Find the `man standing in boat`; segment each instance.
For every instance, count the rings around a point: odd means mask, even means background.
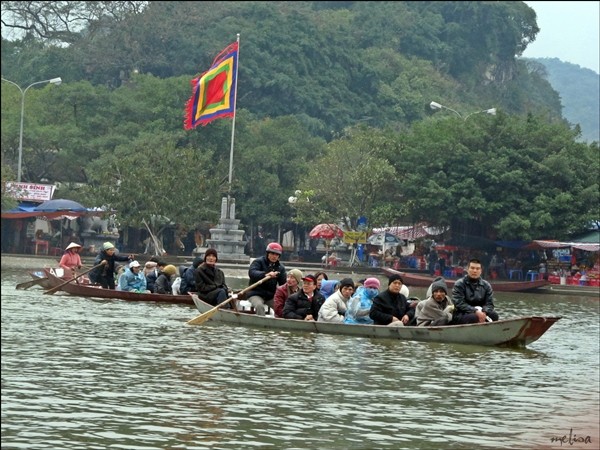
[[[452,292],[452,299],[455,306],[452,323],[453,324],[482,323],[486,321],[497,321],[499,317],[494,308],[493,290],[489,282],[481,278],[482,270],[482,265],[479,259],[474,258],[469,261],[466,275],[455,282]]]
[[[262,283],[254,289],[250,290],[246,295],[248,300],[252,305],[257,315],[265,316],[265,304],[273,309],[274,305],[273,299],[278,285],[282,285],[286,283],[287,277],[286,270],[283,264],[279,260],[283,250],[281,245],[275,242],[273,242],[267,245],[265,255],[254,260],[251,264],[248,272],[249,278],[249,285],[255,284],[268,276],[270,279]]]

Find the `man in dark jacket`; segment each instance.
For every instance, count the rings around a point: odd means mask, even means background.
[[[287,319],[294,319],[312,321],[317,321],[319,310],[325,301],[324,297],[316,287],[317,281],[315,275],[308,275],[302,278],[303,284],[301,290],[291,295],[286,299],[283,311],[283,317]]]
[[[394,274],[389,277],[388,282],[388,289],[380,293],[374,298],[369,315],[376,325],[399,326],[404,326],[409,324],[414,317],[415,311],[408,300],[400,291],[403,285],[403,280],[400,275]]]
[[[266,255],[256,259],[251,264],[248,272],[249,278],[249,286],[262,280],[266,277],[270,278],[246,293],[246,298],[252,305],[257,315],[265,316],[265,305],[274,308],[274,296],[278,285],[286,284],[287,278],[286,270],[284,266],[279,260],[283,250],[280,244],[274,242],[267,245],[266,250]]]
[[[452,299],[455,306],[453,317],[452,324],[482,323],[487,320],[496,321],[500,318],[494,309],[493,289],[488,281],[481,279],[482,269],[481,260],[473,258],[469,262],[466,276],[456,281],[453,288],[452,295]]]

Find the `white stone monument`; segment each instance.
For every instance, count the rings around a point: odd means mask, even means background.
[[[208,247],[216,249],[219,256],[219,260],[238,260],[249,261],[249,256],[243,253],[247,241],[243,240],[245,232],[238,229],[240,220],[235,219],[235,199],[230,197],[223,197],[221,207],[221,216],[216,228],[210,228],[211,239],[206,241]]]

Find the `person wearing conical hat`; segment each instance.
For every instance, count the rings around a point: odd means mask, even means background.
[[[82,246],[76,243],[71,242],[66,248],[63,254],[59,263],[59,266],[64,269],[65,273],[64,274],[70,278],[75,275],[75,270],[82,268],[82,263],[81,258],[79,252]]]

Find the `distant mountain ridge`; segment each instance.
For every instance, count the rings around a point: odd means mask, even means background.
[[[600,141],[600,75],[592,70],[568,62],[564,62],[557,58],[526,58],[541,64],[546,68],[548,81],[560,96],[563,107],[563,117],[573,125],[580,124],[582,135],[582,139],[588,142]]]

